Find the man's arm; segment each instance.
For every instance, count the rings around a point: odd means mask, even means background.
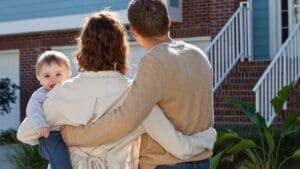
[[[162,66],[157,59],[152,56],[148,55],[141,60],[137,72],[136,77],[125,100],[122,105],[110,112],[108,112],[102,117],[94,123],[83,126],[75,127],[68,127],[64,128],[62,132],[64,140],[68,145],[75,146],[75,145],[82,146],[93,146],[107,143],[115,141],[128,134],[133,130],[139,126],[148,115],[152,109],[162,98],[166,89],[165,86],[165,82],[164,71]]]

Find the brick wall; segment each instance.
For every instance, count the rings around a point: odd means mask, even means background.
[[[177,38],[182,37],[205,36],[210,36],[214,37],[221,29],[226,22],[232,15],[235,12],[239,5],[239,0],[183,0],[183,23],[173,23],[171,29],[172,36]]]
[[[211,1],[212,0],[183,0],[183,7],[182,16],[183,22],[181,23],[173,23],[171,29],[171,35],[174,37],[183,37],[204,36],[209,36],[210,11]]]
[[[248,118],[240,111],[228,104],[225,100],[231,98],[238,99],[250,103],[253,107],[255,104],[255,94],[252,90],[254,86],[265,70],[269,64],[269,61],[246,61],[242,62],[238,62],[231,71],[218,89],[215,93],[214,98],[215,118],[215,122],[219,124],[222,123],[232,123],[236,124],[239,123],[241,124],[249,122]]]
[[[227,21],[233,14],[239,6],[239,1],[241,0],[210,0],[211,4],[210,19],[210,27],[209,25],[210,31],[210,35],[213,37],[220,31],[223,26]]]

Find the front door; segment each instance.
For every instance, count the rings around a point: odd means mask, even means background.
[[[290,22],[289,27],[290,27],[289,30],[290,34],[292,32],[297,23],[299,23],[300,19],[300,0],[289,0],[289,24]]]
[[[297,23],[300,23],[300,0],[269,0],[270,13],[270,51],[271,57],[274,57],[282,45],[287,39],[292,32],[295,27]]]

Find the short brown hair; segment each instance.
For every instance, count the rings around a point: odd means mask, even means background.
[[[89,17],[80,34],[77,40],[78,49],[75,54],[78,62],[79,72],[86,71],[91,71],[116,70],[120,71],[122,74],[126,74],[127,70],[127,60],[128,46],[126,36],[126,29],[113,13],[108,11],[103,11],[96,13]]]
[[[168,33],[169,31],[169,20],[167,10],[165,4],[160,0],[131,0],[131,1],[128,8],[128,18],[131,26],[133,26],[136,31],[144,37],[156,37],[164,35]]]
[[[66,55],[65,56],[62,52],[56,51],[44,51],[39,57],[36,63],[36,76],[39,76],[41,70],[44,65],[50,65],[52,63],[56,63],[58,65],[63,65],[67,67],[71,74],[70,63],[70,62]]]

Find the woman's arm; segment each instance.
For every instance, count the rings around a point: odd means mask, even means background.
[[[179,131],[176,131],[174,127],[171,122],[167,119],[162,111],[159,106],[155,106],[152,110],[149,116],[144,120],[143,125],[146,131],[149,135],[151,137],[155,140],[164,148],[170,153],[176,157],[183,160],[188,159],[202,152],[206,149],[213,149],[214,143],[215,143],[217,134],[214,128],[210,127],[209,129],[205,130],[190,136],[184,134]]]
[[[27,118],[25,118],[20,125],[17,132],[17,139],[22,142],[27,144],[34,145],[38,144],[39,142],[38,143],[38,138],[40,137],[37,132],[35,132]]]

